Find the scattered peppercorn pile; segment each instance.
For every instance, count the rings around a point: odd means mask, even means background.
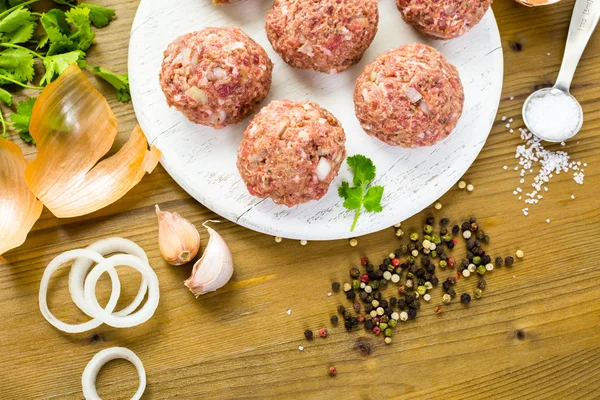
[[[436,269],[456,269],[456,273],[447,278],[441,285],[444,291],[442,302],[449,305],[457,295],[454,288],[459,278],[467,278],[473,274],[479,277],[477,288],[473,293],[473,297],[480,300],[487,285],[484,276],[496,267],[513,266],[514,257],[496,257],[493,261],[483,248],[490,242],[490,237],[478,226],[476,218],[472,217],[460,225],[450,226],[450,219],[444,218],[440,219],[438,233],[434,232],[435,218],[429,217],[423,227],[423,236],[417,232],[409,233],[409,244],[402,244],[392,253],[377,267],[366,257],[361,258],[360,263],[366,272],[362,272],[357,268],[350,268],[350,281],[342,285],[338,282],[333,282],[331,286],[334,292],[338,292],[342,289],[347,299],[352,302],[352,307],[338,306],[337,311],[343,319],[346,330],[350,332],[361,326],[376,335],[383,335],[386,344],[391,344],[393,333],[399,323],[417,318],[421,305],[421,300],[428,302],[432,299],[430,290],[439,284]],[[466,246],[466,256],[459,261],[447,253],[454,252],[461,236]],[[397,295],[386,299],[383,295],[383,290],[390,285],[397,285]],[[472,294],[464,293],[459,296],[462,303],[467,305],[471,302]],[[330,319],[331,324],[335,326],[340,322],[338,315],[332,315]],[[307,329],[304,334],[307,340],[313,339],[313,332]],[[321,328],[318,333],[322,338],[327,336],[327,328]],[[442,313],[442,305],[437,305],[433,310],[437,314]],[[404,236],[398,223],[396,235],[401,238]],[[523,257],[520,249],[517,253],[518,259]]]

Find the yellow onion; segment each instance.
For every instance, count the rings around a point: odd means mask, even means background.
[[[561,0],[515,0],[519,3],[529,7],[538,6],[540,6],[552,4],[559,2]]]

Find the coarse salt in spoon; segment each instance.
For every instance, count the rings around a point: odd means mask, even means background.
[[[575,136],[581,129],[583,122],[583,111],[579,103],[570,93],[570,86],[579,61],[600,19],[600,0],[577,0],[574,8],[561,69],[555,85],[551,88],[546,88],[536,91],[528,97],[524,104],[522,113],[525,124],[530,131],[543,140],[550,142],[562,142]]]

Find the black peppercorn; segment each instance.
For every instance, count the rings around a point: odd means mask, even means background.
[[[353,278],[358,278],[360,276],[360,272],[359,269],[355,268],[351,268],[350,272],[350,276]]]
[[[495,265],[498,266],[502,266],[504,262],[503,258],[501,257],[496,257],[495,261]]]
[[[368,297],[367,295],[366,301],[367,303],[371,303],[373,300],[372,294],[371,296],[370,293]]]
[[[471,300],[471,296],[467,293],[463,293],[461,296],[461,302],[464,304],[469,304]]]
[[[408,252],[408,246],[404,244],[400,246],[400,250],[402,254],[404,254]]]
[[[408,248],[408,252],[411,252],[416,249],[416,246],[414,242],[410,242],[412,243],[409,243]]]
[[[405,298],[406,303],[409,304],[410,304],[415,300],[413,296],[411,295],[407,295]]]
[[[483,240],[483,239],[485,236],[485,232],[483,230],[479,230],[476,234],[476,238],[479,240]]]
[[[448,277],[447,280],[451,285],[455,285],[456,283],[456,277],[452,276],[450,277]]]
[[[369,303],[368,302],[365,306],[365,311],[368,315],[374,308],[373,305]]]
[[[423,286],[425,283],[425,279],[421,278],[417,280],[417,286]]]
[[[424,278],[426,272],[425,269],[421,268],[418,268],[415,274],[418,278]]]
[[[435,276],[434,276],[428,281],[430,281],[433,286],[434,286],[438,285],[439,281],[439,279]]]
[[[421,258],[421,262],[422,266],[426,267],[426,266],[430,264],[430,258],[428,256],[424,256]]]
[[[485,235],[483,239],[483,242],[487,244],[488,242],[489,244],[490,239],[491,238],[487,235]]]
[[[391,259],[388,257],[387,257],[383,260],[383,264],[387,266],[388,265],[391,263]]]
[[[407,304],[406,300],[404,299],[399,299],[397,303],[398,308],[401,310],[405,309]]]
[[[335,292],[339,291],[340,287],[340,283],[338,282],[333,282],[331,286],[333,291]]]
[[[337,308],[338,313],[342,315],[345,313],[345,307],[343,305],[339,305]]]
[[[514,262],[514,258],[511,256],[509,256],[505,258],[505,262],[506,266],[512,266]]]
[[[374,293],[373,296],[374,299],[379,301],[379,299],[380,301],[382,296],[381,292],[378,291]]]
[[[390,306],[396,306],[398,301],[396,297],[391,297],[389,301]]]
[[[470,264],[470,260],[466,258],[463,258],[461,261],[461,266],[465,268]]]
[[[457,235],[459,233],[460,229],[460,227],[458,225],[454,225],[452,229],[452,233],[453,235]]]
[[[415,319],[417,315],[417,310],[412,308],[408,310],[408,315],[409,319]]]
[[[351,322],[349,321],[345,321],[344,325],[347,331],[351,332],[353,327]]]
[[[357,326],[359,322],[357,318],[356,317],[352,317],[354,318],[351,318],[351,325],[353,326]]]
[[[446,244],[449,249],[453,249],[455,246],[454,242],[450,241],[446,243]]]
[[[468,239],[466,243],[467,249],[471,250],[474,246],[475,248],[475,239],[473,239],[472,237]]]
[[[471,223],[475,223],[477,221],[476,218],[477,217],[472,217],[474,216],[470,217],[469,222]]]
[[[388,317],[392,317],[391,316],[393,313],[394,312],[392,308],[391,307],[387,307],[386,309],[385,307],[385,313]]]
[[[451,286],[449,282],[448,281],[444,281],[442,284],[442,288],[447,292],[450,288]]]
[[[424,247],[422,243],[421,242],[417,242],[415,246],[416,246],[416,250],[419,252],[422,252],[424,249]]]
[[[350,320],[352,316],[352,315],[349,311],[345,311],[344,316],[343,314],[344,320]]]
[[[364,322],[364,326],[366,330],[371,331],[373,327],[373,322],[369,320],[368,320]]]
[[[421,300],[416,299],[408,306],[415,309],[420,309],[421,304],[420,301]]]
[[[404,263],[403,263],[399,266],[403,269],[406,269],[410,267],[410,263],[406,262]]]
[[[426,271],[431,274],[434,274],[435,272],[436,266],[434,264],[430,264],[426,267]]]
[[[473,256],[474,258],[474,253],[470,251],[466,251],[468,252],[466,254],[468,259],[471,260],[472,260]]]
[[[467,222],[463,222],[461,226],[461,230],[464,232],[465,231],[469,231],[471,227],[471,223]]]
[[[384,271],[378,270],[374,272],[375,278],[376,280],[380,280],[383,276]]]
[[[475,255],[479,254],[480,250],[479,248],[474,246],[475,247],[472,247],[470,252]]]
[[[452,288],[451,288],[446,292],[452,297],[456,296],[456,293],[454,289]]]
[[[450,220],[448,218],[444,217],[442,219],[441,217],[440,224],[442,226],[447,226],[450,222]]]
[[[440,259],[446,261],[448,260],[448,256],[445,252],[441,252],[443,253],[439,254]]]
[[[482,263],[483,265],[491,263],[491,257],[488,255],[484,255],[481,257]]]
[[[429,273],[426,273],[424,277],[424,280],[429,281],[433,278],[433,274]]]
[[[354,300],[356,298],[356,294],[353,290],[349,290],[351,291],[346,292],[346,296],[348,300]]]
[[[375,273],[373,272],[369,272],[368,274],[369,280],[375,280],[376,278]]]
[[[482,290],[484,290],[486,287],[486,281],[482,278],[480,278],[478,282],[478,288]]]
[[[400,248],[399,248],[395,250],[394,254],[396,258],[399,258],[402,254],[402,252]]]
[[[481,243],[480,241],[476,239],[474,242],[476,248],[477,247],[481,247]]]
[[[429,225],[433,225],[435,222],[435,218],[432,216],[431,216],[426,219],[426,224]]]
[[[368,293],[364,292],[365,291],[361,291],[359,294],[359,298],[363,301],[366,301],[367,296],[368,298]]]
[[[380,302],[380,306],[384,308],[384,309],[388,307],[389,305],[388,301],[386,300],[381,300]]]
[[[331,316],[330,320],[333,325],[337,325],[339,321],[337,316],[336,315],[332,315],[334,316]]]
[[[309,329],[308,329],[304,331],[304,335],[307,340],[311,340],[313,337],[313,332]]]
[[[383,264],[380,264],[379,266],[379,270],[381,270],[383,272],[387,271],[387,265]]]
[[[374,272],[374,268],[373,264],[369,264],[366,266],[366,270],[369,274],[370,273]]]

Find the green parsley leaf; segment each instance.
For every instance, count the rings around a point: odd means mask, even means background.
[[[353,181],[354,187],[350,187],[349,183],[344,181],[338,189],[338,194],[344,201],[343,206],[350,210],[356,210],[354,220],[352,225],[350,231],[353,232],[363,207],[368,212],[378,212],[382,211],[381,201],[384,189],[382,186],[367,186],[375,179],[376,173],[376,168],[372,160],[362,155],[355,155],[347,159],[347,163],[354,173]]]
[[[29,10],[23,7],[19,7],[10,13],[0,21],[0,32],[5,33],[9,33],[13,32],[21,27],[34,21],[35,17],[31,13]]]
[[[128,75],[127,74],[121,75],[116,74],[104,68],[96,66],[92,70],[95,74],[107,82],[114,87],[118,101],[127,102],[131,99],[130,95]]]
[[[78,50],[67,53],[50,56],[46,56],[43,60],[43,63],[46,71],[39,84],[43,86],[49,83],[58,75],[64,71],[67,67],[73,63],[78,61],[85,56],[84,52]]]
[[[12,94],[6,90],[2,88],[0,88],[0,100],[8,105],[11,105],[12,103]]]
[[[91,28],[90,11],[88,8],[73,8],[66,12],[66,21],[72,25],[73,29],[69,38],[73,43],[74,47],[74,50],[79,50],[86,51],[91,45],[95,36],[95,34]]]
[[[3,39],[11,43],[25,43],[29,41],[33,36],[34,31],[37,26],[36,22],[30,22],[23,25],[14,31],[9,34],[4,35]]]
[[[359,154],[348,158],[347,161],[348,165],[354,170],[354,178],[353,182],[356,187],[362,184],[366,184],[372,181],[375,177],[375,167],[372,161],[368,158],[364,156]]]
[[[61,5],[65,5],[76,6],[77,4],[77,0],[53,0],[55,4],[56,3]]]
[[[52,55],[72,50],[74,46],[72,40],[70,40],[68,36],[70,33],[71,29],[66,19],[65,13],[61,10],[57,9],[53,9],[47,13],[43,14],[40,20],[42,26],[46,32],[46,36],[40,40],[40,44],[38,44],[38,48],[44,47],[46,43],[50,42],[50,47],[46,55]]]
[[[32,112],[36,99],[32,97],[22,101],[18,102],[17,107],[17,113],[10,113],[11,126],[16,129],[20,137],[27,143],[31,143],[35,144],[34,140],[31,136],[29,132],[29,128]]]
[[[371,186],[365,195],[363,204],[366,211],[371,212],[381,212],[382,210],[381,201],[384,189],[383,186]]]
[[[34,62],[33,55],[25,49],[17,48],[19,49],[8,49],[0,52],[0,68],[4,70],[4,75],[9,74],[12,78],[21,82],[26,83],[32,80],[34,76]]]
[[[93,25],[98,28],[102,28],[108,25],[110,21],[114,18],[115,14],[115,10],[113,9],[97,5],[83,3],[78,6],[80,8],[88,8],[90,12],[89,13],[89,17]]]

